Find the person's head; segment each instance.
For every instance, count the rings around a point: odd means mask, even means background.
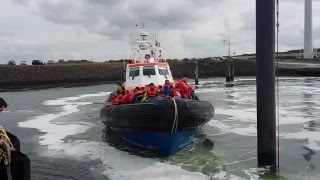
[[[118,83],[118,86],[122,86],[122,83]]]
[[[126,89],[125,94],[130,94],[130,92],[131,91],[127,90]]]
[[[165,80],[165,85],[170,85],[170,81],[169,80]]]
[[[7,105],[6,101],[2,98],[0,98],[0,112],[1,112],[6,108],[7,108],[8,105]]]
[[[187,83],[188,80],[185,76],[183,79],[182,77],[182,82]]]
[[[151,83],[148,85],[151,90],[153,90],[155,87],[154,83]]]

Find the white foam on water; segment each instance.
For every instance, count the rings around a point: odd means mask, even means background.
[[[320,151],[320,132],[315,131],[311,131],[303,130],[299,132],[290,133],[286,133],[282,134],[282,138],[289,139],[295,139],[306,140],[306,146],[310,148],[311,149]]]
[[[235,175],[229,172],[221,171],[220,172],[215,174],[211,176],[211,179],[216,180],[244,180],[248,178],[243,178]]]
[[[216,108],[215,113],[217,114],[230,116],[225,119],[226,120],[231,120],[245,122],[256,122],[257,120],[256,108],[250,108],[242,109],[238,105],[237,109],[232,108],[225,109],[227,108]],[[302,124],[310,121],[315,119],[312,117],[306,117],[306,116],[303,112],[292,110],[286,110],[282,107],[280,110],[280,117],[279,121],[280,125],[298,124]]]
[[[49,149],[58,149],[61,145],[63,143],[63,139],[67,136],[82,133],[89,129],[93,124],[87,122],[84,126],[82,121],[79,125],[76,121],[69,124],[67,124],[64,122],[50,122],[53,120],[63,116],[66,116],[79,111],[77,107],[81,105],[88,105],[92,102],[68,102],[71,100],[76,100],[82,97],[70,97],[68,98],[61,98],[61,99],[45,101],[43,104],[46,105],[58,105],[62,106],[60,112],[55,114],[47,114],[41,115],[29,120],[23,122],[19,122],[18,126],[22,127],[31,128],[35,128],[40,131],[46,133],[40,137],[41,141],[39,143],[42,145],[47,145]]]
[[[83,157],[88,157],[93,160],[100,160],[107,169],[102,173],[108,178],[117,180],[138,179],[160,179],[158,180],[175,179],[179,180],[182,179],[189,180],[198,179],[200,180],[209,178],[199,172],[190,172],[185,170],[178,166],[162,163],[155,159],[138,157],[140,156],[131,155],[126,152],[118,150],[110,146],[106,143],[93,141],[78,141],[80,140],[69,143],[65,143],[62,145],[65,154],[71,156],[81,159]]]
[[[227,134],[231,133],[238,134],[244,136],[256,136],[257,134],[257,132],[256,125],[252,125],[245,127],[239,127],[239,125],[230,125],[220,120],[211,120],[208,124],[211,126],[218,128],[221,132],[218,134],[215,135]]]
[[[237,109],[224,109],[220,108],[216,109],[216,114],[223,115],[228,115],[225,119],[221,120],[217,120],[213,119],[208,124],[219,129],[221,133],[217,133],[216,135],[227,134],[231,133],[236,134],[243,136],[257,136],[256,113],[256,109],[254,108],[240,109],[240,107]],[[293,110],[285,109],[285,107],[281,107],[280,112],[280,117],[279,121],[280,125],[298,125],[301,131],[297,132],[280,132],[280,137],[286,139],[299,139],[306,140],[306,146],[314,150],[320,150],[320,132],[314,131],[309,131],[302,129],[304,123],[307,123],[311,121],[316,121],[319,119],[311,116],[307,116],[304,112]]]
[[[16,113],[37,113],[35,111],[27,110],[14,110],[9,112]]]
[[[216,108],[215,111],[216,114],[225,115],[230,116],[225,119],[227,120],[235,120],[245,122],[256,122],[257,115],[256,114],[256,108],[252,108],[242,109],[239,107],[237,109],[233,109],[227,108],[229,109],[223,108]]]
[[[99,93],[97,94],[88,94],[72,97],[68,97],[45,101],[42,105],[51,106],[61,106],[61,111],[55,114],[47,114],[41,115],[29,120],[19,123],[19,127],[35,128],[44,133],[46,133],[39,138],[43,139],[40,142],[41,145],[46,145],[50,151],[44,153],[43,155],[47,155],[54,156],[58,151],[72,157],[76,157],[78,161],[84,158],[90,158],[93,160],[100,160],[107,169],[102,173],[107,177],[118,180],[137,179],[160,179],[158,180],[175,179],[179,180],[182,179],[190,180],[197,179],[209,179],[209,177],[199,172],[190,172],[183,169],[179,166],[159,162],[158,160],[149,158],[144,158],[126,153],[110,146],[106,143],[95,141],[90,141],[80,140],[64,142],[63,139],[68,136],[86,132],[86,131],[94,125],[86,122],[66,122],[54,121],[54,120],[64,116],[70,115],[79,111],[77,106],[93,104],[90,102],[81,102],[83,99],[102,96],[107,96],[107,93]]]
[[[250,168],[246,170],[243,170],[246,172],[244,173],[248,175],[250,180],[256,180],[260,179],[260,175],[262,175],[269,170],[265,168]]]

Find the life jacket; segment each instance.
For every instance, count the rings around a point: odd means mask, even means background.
[[[149,88],[147,92],[149,97],[156,97],[158,94],[158,88],[155,87],[152,91],[150,88]]]
[[[181,91],[179,91],[181,95],[181,98],[186,99],[191,99],[191,97],[189,89],[189,85],[180,80],[177,82],[179,85],[179,90]]]
[[[130,98],[131,94],[125,94],[122,99],[122,104],[126,104],[130,103]]]
[[[136,93],[138,94],[146,92],[144,88],[143,90],[140,90]]]
[[[117,105],[121,104],[122,99],[123,95],[121,94],[117,94],[117,97],[116,98],[112,100],[112,105]]]
[[[139,91],[135,92],[131,94],[130,93],[129,102],[132,103],[135,97],[138,93],[138,92]]]
[[[178,88],[174,88],[171,94],[169,95],[173,97],[177,96]],[[179,92],[179,94],[180,94],[180,93]]]

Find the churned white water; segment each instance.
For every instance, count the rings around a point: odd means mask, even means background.
[[[257,128],[256,121],[256,102],[255,83],[254,79],[248,79],[238,80],[232,85],[213,79],[201,83],[197,92],[200,98],[211,102],[215,107],[215,116],[204,128],[199,138],[190,146],[170,158],[159,158],[144,156],[119,149],[115,145],[102,141],[100,137],[103,133],[104,126],[99,118],[99,111],[109,92],[87,93],[77,94],[77,88],[74,88],[74,96],[57,97],[50,99],[45,99],[40,106],[50,113],[41,113],[18,123],[19,127],[36,129],[41,132],[38,144],[42,147],[46,147],[47,151],[41,151],[38,155],[53,158],[66,157],[84,162],[93,161],[101,164],[103,176],[112,179],[257,179],[267,170],[257,168],[256,143]],[[281,78],[279,88],[280,163],[281,176],[290,179],[318,179],[320,170],[320,119],[320,78]],[[19,113],[27,113],[32,115],[32,110],[24,112]],[[8,110],[7,113],[14,112],[19,111]],[[207,146],[208,141],[213,145]]]

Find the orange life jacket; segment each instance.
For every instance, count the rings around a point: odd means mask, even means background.
[[[191,99],[190,91],[190,87],[188,83],[184,83],[184,82],[180,80],[177,82],[179,85],[179,87],[180,91],[179,91],[181,95],[181,98],[190,99]]]
[[[152,91],[150,88],[149,88],[147,92],[149,97],[156,97],[158,94],[158,88],[155,87]]]

